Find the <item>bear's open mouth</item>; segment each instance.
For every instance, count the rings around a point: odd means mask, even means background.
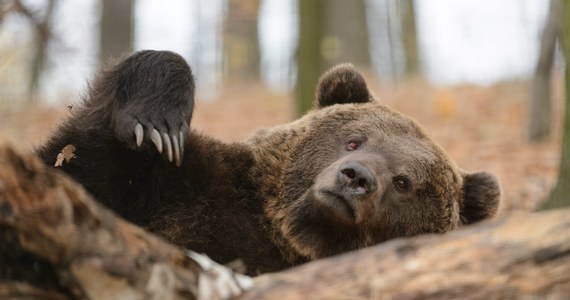
[[[327,212],[331,214],[336,218],[346,223],[350,224],[354,224],[356,217],[354,209],[344,197],[333,191],[328,190],[324,190],[320,192],[321,196],[319,202],[323,208],[326,208]]]

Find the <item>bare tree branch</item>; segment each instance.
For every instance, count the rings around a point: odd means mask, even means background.
[[[36,98],[36,94],[39,87],[40,80],[40,76],[45,67],[48,43],[52,40],[53,36],[51,29],[51,25],[53,17],[53,13],[55,9],[57,1],[53,0],[48,0],[44,13],[34,11],[27,6],[20,0],[14,0],[9,4],[5,4],[0,7],[0,23],[6,15],[10,13],[18,13],[24,16],[29,21],[32,26],[34,35],[34,52],[30,66],[30,80],[28,89],[29,97],[32,101]]]

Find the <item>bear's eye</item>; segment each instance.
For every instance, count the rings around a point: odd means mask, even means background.
[[[352,151],[357,150],[359,148],[360,144],[359,142],[355,141],[351,141],[347,143],[347,150]]]
[[[411,190],[411,184],[409,178],[405,177],[407,176],[400,175],[393,178],[393,183],[395,187],[398,191],[403,193],[408,192]]]

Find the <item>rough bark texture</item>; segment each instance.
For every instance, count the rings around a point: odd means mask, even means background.
[[[84,190],[67,177],[30,157],[23,158],[7,148],[0,147],[0,299],[67,299],[72,298],[111,299],[173,299],[188,298],[217,299],[239,294],[243,287],[252,285],[246,278],[238,276],[194,253],[187,254],[119,218],[92,200]],[[517,299],[567,299],[570,292],[570,208],[532,214],[522,213],[473,226],[446,235],[397,240],[374,247],[312,263],[280,273],[265,275],[255,279],[253,288],[241,296],[242,299]]]
[[[467,228],[444,236],[431,236],[408,240],[398,240],[326,260],[319,261],[280,273],[262,276],[255,279],[255,288],[245,293],[240,299],[568,299],[570,292],[570,209],[531,214],[522,213]]]
[[[8,148],[0,148],[0,299],[13,298],[55,299],[78,298],[101,299],[186,299],[202,296],[210,299],[225,295],[235,295],[240,289],[232,274],[224,274],[202,256],[194,253],[190,255],[141,229],[117,217],[113,213],[92,200],[85,190],[61,173],[47,167],[32,157],[21,157]]]

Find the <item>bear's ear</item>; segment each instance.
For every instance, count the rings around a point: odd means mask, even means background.
[[[501,192],[498,180],[494,175],[484,172],[478,172],[480,173],[463,174],[463,203],[461,213],[461,220],[464,225],[471,224],[496,215],[499,205]]]
[[[355,70],[351,64],[342,64],[334,67],[322,75],[319,81],[316,92],[317,106],[320,108],[336,104],[357,103],[363,103],[372,101],[372,97],[369,91],[365,81],[361,74]]]

